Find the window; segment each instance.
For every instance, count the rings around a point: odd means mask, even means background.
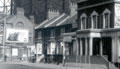
[[[55,30],[51,30],[51,37],[55,37]]]
[[[91,13],[91,28],[94,29],[98,29],[98,25],[97,27],[98,23],[97,21],[98,17],[98,13],[96,11],[93,11],[92,15]]]
[[[105,9],[102,15],[103,15],[103,28],[110,28],[110,12],[111,14],[110,10],[106,9]]]
[[[86,29],[86,18],[84,17],[83,16],[81,20],[82,26],[81,28],[83,29]]]
[[[107,13],[106,12],[104,16],[105,22],[105,28],[109,28],[109,14]]]
[[[42,31],[39,31],[38,34],[38,39],[41,39],[42,37]]]
[[[61,28],[61,36],[64,32],[65,34],[65,28]]]
[[[87,18],[86,14],[83,13],[80,18],[81,20],[81,29],[86,29],[86,16]]]
[[[24,26],[25,25],[21,22],[18,22],[16,25],[17,28],[23,28]]]
[[[93,20],[92,24],[93,22],[93,28],[96,29],[97,29],[97,16],[95,14],[92,18]]]

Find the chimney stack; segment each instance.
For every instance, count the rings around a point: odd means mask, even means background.
[[[48,12],[48,19],[51,19],[60,15],[59,10],[55,9],[49,9]]]

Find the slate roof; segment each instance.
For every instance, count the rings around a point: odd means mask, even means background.
[[[77,13],[72,14],[74,15],[69,16],[64,13],[63,14],[57,17],[55,17],[49,20],[49,19],[46,20],[41,23],[34,28],[37,29],[44,28],[53,27],[60,26],[68,24],[72,24],[77,18]]]

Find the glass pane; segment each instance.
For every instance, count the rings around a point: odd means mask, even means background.
[[[93,28],[96,29],[97,27],[97,16],[95,14],[93,17]]]
[[[109,21],[108,13],[105,13],[105,28],[109,28],[109,22],[108,19]]]

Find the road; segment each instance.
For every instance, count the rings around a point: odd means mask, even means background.
[[[0,63],[0,69],[45,69],[47,68],[34,67],[25,65],[19,64],[14,64],[4,63]]]

